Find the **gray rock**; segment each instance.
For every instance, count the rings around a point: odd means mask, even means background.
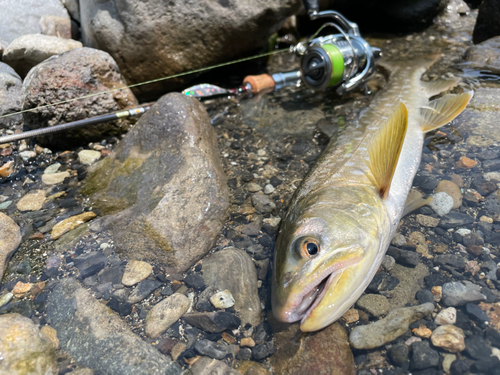
[[[488,69],[494,71],[500,70],[500,57],[498,53],[498,48],[500,48],[500,35],[487,40],[481,43],[468,48],[465,55],[465,59],[471,64],[479,69]],[[477,157],[481,160],[488,160],[497,158],[499,153],[489,155],[487,154],[479,153]],[[487,152],[486,150],[482,152]]]
[[[234,298],[235,302],[234,308],[238,311],[243,324],[249,323],[255,327],[261,322],[261,306],[258,294],[258,285],[257,272],[254,264],[251,258],[246,252],[233,247],[229,247],[218,252],[203,260],[202,267],[203,277],[206,284],[220,290],[229,290]]]
[[[464,284],[460,282],[451,282],[443,284],[442,289],[442,301],[445,305],[450,306],[458,306],[463,305],[470,302],[477,302],[486,300],[486,296],[480,293],[480,287],[476,287],[471,283]]]
[[[122,249],[125,255],[133,259],[152,260],[165,264],[168,272],[182,272],[190,267],[210,250],[224,223],[228,206],[228,189],[217,146],[216,137],[203,105],[196,100],[176,92],[163,97],[146,113],[123,139],[113,154],[93,166],[81,192],[91,195],[93,206],[99,208],[103,214],[115,214],[104,219],[102,225],[112,229],[116,246]]]
[[[194,347],[197,352],[201,355],[207,356],[211,358],[220,360],[224,358],[229,353],[228,346],[223,344],[214,342],[204,339],[197,341]]]
[[[361,309],[366,311],[372,315],[378,317],[387,313],[389,309],[389,304],[387,298],[381,295],[377,294],[365,294],[356,302],[356,306]]]
[[[240,374],[237,370],[233,369],[225,364],[224,362],[204,356],[196,361],[191,367],[192,374],[201,375],[238,375]]]
[[[219,333],[224,331],[227,329],[235,329],[239,327],[241,323],[241,320],[233,314],[226,312],[220,312],[202,313],[197,313],[187,314],[183,316],[184,321],[191,325],[201,329],[207,332],[215,333]]]
[[[428,369],[426,368],[437,366],[439,362],[440,357],[438,352],[431,348],[428,341],[418,341],[420,342],[415,342],[411,345],[412,349],[411,368],[417,370]]]
[[[80,22],[80,12],[79,1],[77,0],[63,0],[60,2],[62,2],[70,15],[73,19],[79,22]]]
[[[56,329],[61,348],[72,356],[78,363],[102,373],[119,375],[124,374],[181,374],[182,371],[179,366],[150,345],[131,332],[127,325],[122,319],[103,304],[94,299],[90,293],[83,288],[73,279],[66,279],[55,286],[48,298],[46,308],[48,321],[52,327]]]
[[[449,213],[453,207],[454,202],[452,197],[448,194],[444,192],[438,192],[432,196],[432,200],[429,205],[439,216],[443,216]]]
[[[52,15],[69,18],[68,14],[66,10],[59,0],[48,0],[44,1],[34,0],[25,0],[21,1],[13,0],[0,0],[0,9],[2,9],[2,21],[0,24],[0,39],[9,43],[18,37],[28,34],[36,34],[41,32],[39,23],[42,15]]]
[[[2,359],[0,372],[3,374],[52,374],[57,373],[57,358],[55,352],[57,348],[49,338],[41,332],[31,319],[22,316],[15,313],[0,316],[0,351]]]
[[[53,103],[125,86],[126,84],[115,62],[110,55],[102,51],[88,48],[77,48],[47,60],[35,67],[27,76],[23,85],[22,99],[23,109],[29,109],[48,103]],[[32,130],[78,120],[112,112],[128,107],[136,105],[137,101],[129,88],[84,99],[25,113],[23,116],[26,123]],[[123,119],[96,126],[84,127],[37,138],[37,142],[44,144],[58,145],[66,149],[70,145],[81,145],[86,142],[99,141],[112,135],[116,135],[129,130],[131,121]]]
[[[432,312],[434,308],[434,304],[430,303],[426,303],[421,305],[393,310],[384,318],[376,322],[367,325],[355,327],[351,332],[349,337],[349,341],[352,347],[356,349],[371,349],[379,347],[394,340],[405,333],[408,329],[410,324],[417,320],[421,319]]]
[[[232,60],[266,44],[270,35],[277,30],[285,19],[298,11],[302,2],[298,0],[257,0],[247,3],[231,0],[197,2],[195,6],[188,6],[183,2],[144,2],[135,0],[115,1],[80,1],[82,36],[85,45],[107,51],[114,57],[128,81],[132,83],[140,82],[198,68],[209,66],[215,63]],[[182,80],[171,80],[140,87],[141,92],[151,92],[163,93],[184,85]]]
[[[3,54],[2,60],[13,68],[21,77],[25,77],[31,68],[52,56],[60,54],[73,49],[82,47],[82,43],[74,40],[62,38],[54,36],[38,34],[28,34],[16,38],[5,50]]]
[[[71,21],[69,18],[50,15],[44,15],[40,20],[41,34],[55,36],[67,39],[71,39],[72,34],[71,31]]]
[[[147,297],[156,289],[162,284],[161,282],[154,280],[145,279],[138,284],[136,288],[132,291],[128,298],[127,303],[134,304],[141,301]]]
[[[266,195],[262,194],[254,194],[251,199],[252,203],[256,210],[260,212],[261,213],[269,213],[273,211],[276,207],[275,203]]]
[[[102,252],[96,251],[92,251],[81,255],[77,257],[73,260],[75,266],[80,272],[80,278],[84,279],[95,274],[96,274],[106,266],[108,261],[106,256]]]
[[[11,218],[4,214],[0,212],[0,285],[7,263],[11,256],[17,249],[22,239],[21,235],[21,231],[19,227]]]
[[[145,324],[145,329],[146,335],[152,338],[155,338],[159,336],[164,332],[183,315],[188,309],[190,305],[189,299],[186,296],[176,293],[171,296],[166,298],[154,306],[147,314]]]
[[[471,223],[474,222],[474,218],[466,214],[465,214],[458,212],[451,212],[446,215],[442,217],[439,226],[445,229],[448,229],[460,226],[463,226]]]
[[[17,112],[21,110],[21,99],[22,81],[20,77],[11,67],[4,63],[0,62],[0,117],[8,114]],[[3,118],[0,118],[0,128],[13,128],[20,127],[23,122],[21,113]]]

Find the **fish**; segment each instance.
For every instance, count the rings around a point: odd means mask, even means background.
[[[286,214],[281,223],[274,254],[272,285],[272,308],[274,316],[280,321],[289,323],[300,321],[300,329],[304,332],[318,331],[336,321],[354,304],[367,287],[378,270],[405,209],[405,202],[421,160],[425,133],[449,123],[463,111],[473,96],[472,91],[455,94],[447,94],[433,100],[429,99],[456,86],[460,80],[456,78],[425,82],[421,80],[423,73],[438,59],[439,54],[405,61],[380,60],[379,65],[389,73],[387,85],[377,93],[367,108],[363,109],[356,120],[349,124],[340,135],[330,141],[293,196]]]

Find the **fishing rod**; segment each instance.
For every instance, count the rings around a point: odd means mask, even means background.
[[[285,87],[304,85],[313,90],[318,91],[333,86],[338,95],[343,95],[357,89],[364,89],[365,93],[369,93],[366,83],[373,75],[375,71],[375,62],[382,56],[381,49],[371,46],[361,37],[357,24],[349,21],[338,12],[329,10],[319,12],[317,0],[304,0],[310,19],[331,18],[333,22],[325,22],[310,38],[291,47],[289,50],[301,58],[300,69],[272,74],[251,75],[244,78],[241,86],[227,89],[209,84],[201,84],[190,87],[182,91],[184,95],[200,99],[205,99],[223,95],[256,95],[261,93],[279,90]],[[0,137],[0,144],[114,120],[140,115],[150,108],[150,104],[139,107],[71,122],[50,127],[33,130],[17,134]],[[281,51],[277,51],[193,71],[179,74],[174,76],[184,75],[273,54]],[[327,27],[333,27],[340,33],[323,36],[317,36]],[[143,84],[174,77],[172,76],[149,81]],[[23,112],[39,109],[37,107]],[[102,93],[97,93],[89,95],[98,95]],[[140,85],[135,84],[128,87]]]

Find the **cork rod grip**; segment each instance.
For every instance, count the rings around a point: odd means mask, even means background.
[[[271,76],[267,74],[263,74],[259,75],[254,75],[246,76],[243,81],[243,84],[250,84],[252,94],[256,94],[263,91],[273,91],[275,86],[275,82]]]

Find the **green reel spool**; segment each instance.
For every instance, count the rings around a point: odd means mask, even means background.
[[[303,57],[301,63],[301,72],[304,83],[310,88],[314,90],[321,90],[327,87],[335,86],[342,81],[345,67],[343,54],[338,47],[332,44],[324,44],[322,45],[316,45],[309,48]]]

